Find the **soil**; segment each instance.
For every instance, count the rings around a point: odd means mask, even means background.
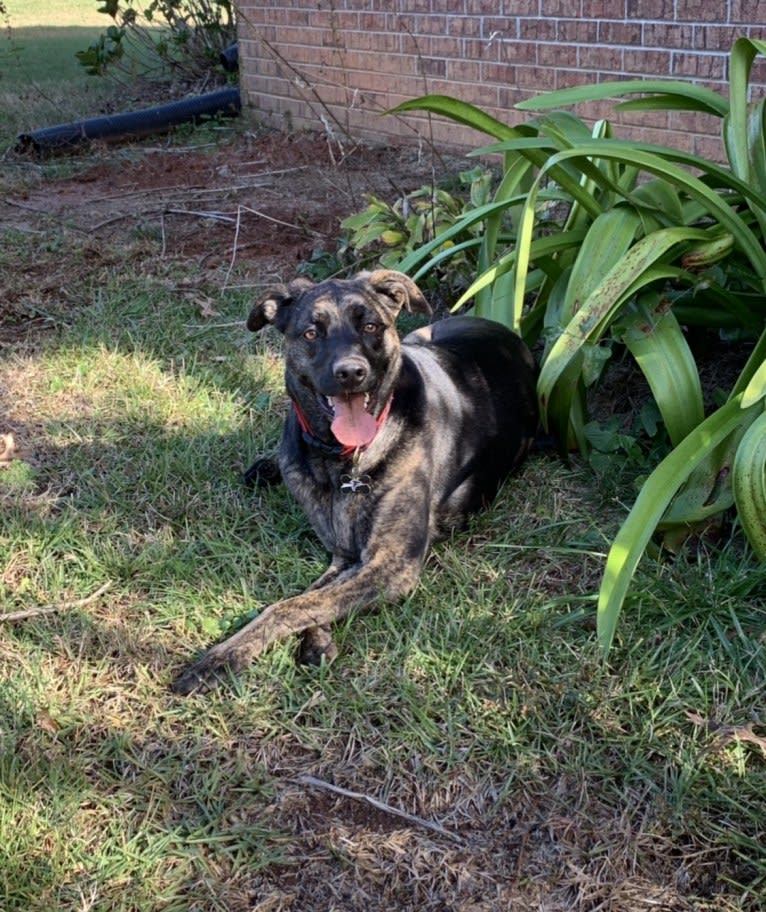
[[[153,145],[91,148],[85,157],[60,158],[55,164],[20,157],[0,164],[0,178],[6,187],[0,197],[0,209],[5,225],[36,239],[58,234],[56,244],[77,242],[87,255],[78,268],[77,283],[87,284],[88,272],[142,239],[159,242],[162,259],[184,260],[206,272],[243,270],[255,281],[289,280],[314,251],[335,252],[342,218],[365,207],[367,193],[393,200],[443,174],[450,163],[434,162],[410,147],[337,146],[320,133],[246,133],[215,143],[189,146]],[[37,259],[40,283],[15,284],[9,271],[0,284],[0,344],[14,340],[32,322],[39,329],[46,310],[46,288],[54,297],[62,291],[54,261],[48,264],[50,249],[40,249]],[[71,270],[66,277],[71,293]],[[452,162],[456,168],[466,160]]]

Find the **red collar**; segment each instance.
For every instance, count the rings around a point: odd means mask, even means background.
[[[334,455],[342,460],[349,459],[357,450],[362,451],[367,447],[355,447],[338,443],[334,446],[325,443],[315,435],[304,413],[296,400],[292,399],[292,404],[305,441],[330,455]],[[376,434],[380,431],[388,416],[392,405],[393,395],[391,395],[376,420]]]

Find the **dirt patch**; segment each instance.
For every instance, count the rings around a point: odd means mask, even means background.
[[[17,324],[3,329],[6,342],[18,338],[18,321],[38,320],[49,295],[61,297],[63,289],[84,285],[90,272],[109,264],[114,265],[142,240],[148,242],[144,254],[168,260],[188,260],[194,268],[244,271],[254,277],[291,279],[298,265],[307,261],[315,250],[334,251],[343,217],[364,207],[366,193],[393,199],[434,179],[434,165],[412,148],[388,148],[359,145],[344,150],[331,146],[320,133],[274,134],[244,133],[223,143],[186,147],[100,147],[85,158],[63,160],[66,176],[51,176],[51,166],[22,160],[6,164],[5,183],[11,173],[16,184],[2,194],[0,205],[5,226],[22,234],[37,252],[26,267],[10,271],[1,284],[0,324]],[[77,258],[57,256],[55,245],[76,244],[84,256]],[[444,175],[444,165],[439,163],[439,177]]]

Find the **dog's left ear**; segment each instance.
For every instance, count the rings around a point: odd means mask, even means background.
[[[260,299],[253,305],[246,323],[248,329],[254,332],[258,331],[267,324],[273,324],[280,332],[284,333],[288,323],[292,306],[306,290],[312,287],[314,283],[305,277],[301,277],[294,280],[287,285],[279,285],[272,288]]]
[[[419,288],[409,277],[399,271],[379,269],[368,274],[359,276],[365,279],[370,286],[379,294],[384,296],[391,301],[391,308],[395,317],[403,307],[411,312],[415,312],[430,315],[433,311]]]

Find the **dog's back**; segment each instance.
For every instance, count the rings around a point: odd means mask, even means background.
[[[473,317],[452,317],[406,335],[402,347],[405,374],[410,364],[422,383],[422,421],[430,425],[426,432],[431,441],[435,472],[441,479],[443,515],[439,524],[443,527],[459,524],[465,515],[487,506],[508,474],[521,464],[535,436],[538,419],[535,404],[535,370],[531,354],[519,337],[498,323]],[[406,397],[411,400],[414,394],[403,384]],[[410,414],[409,420],[418,422],[418,416]]]

